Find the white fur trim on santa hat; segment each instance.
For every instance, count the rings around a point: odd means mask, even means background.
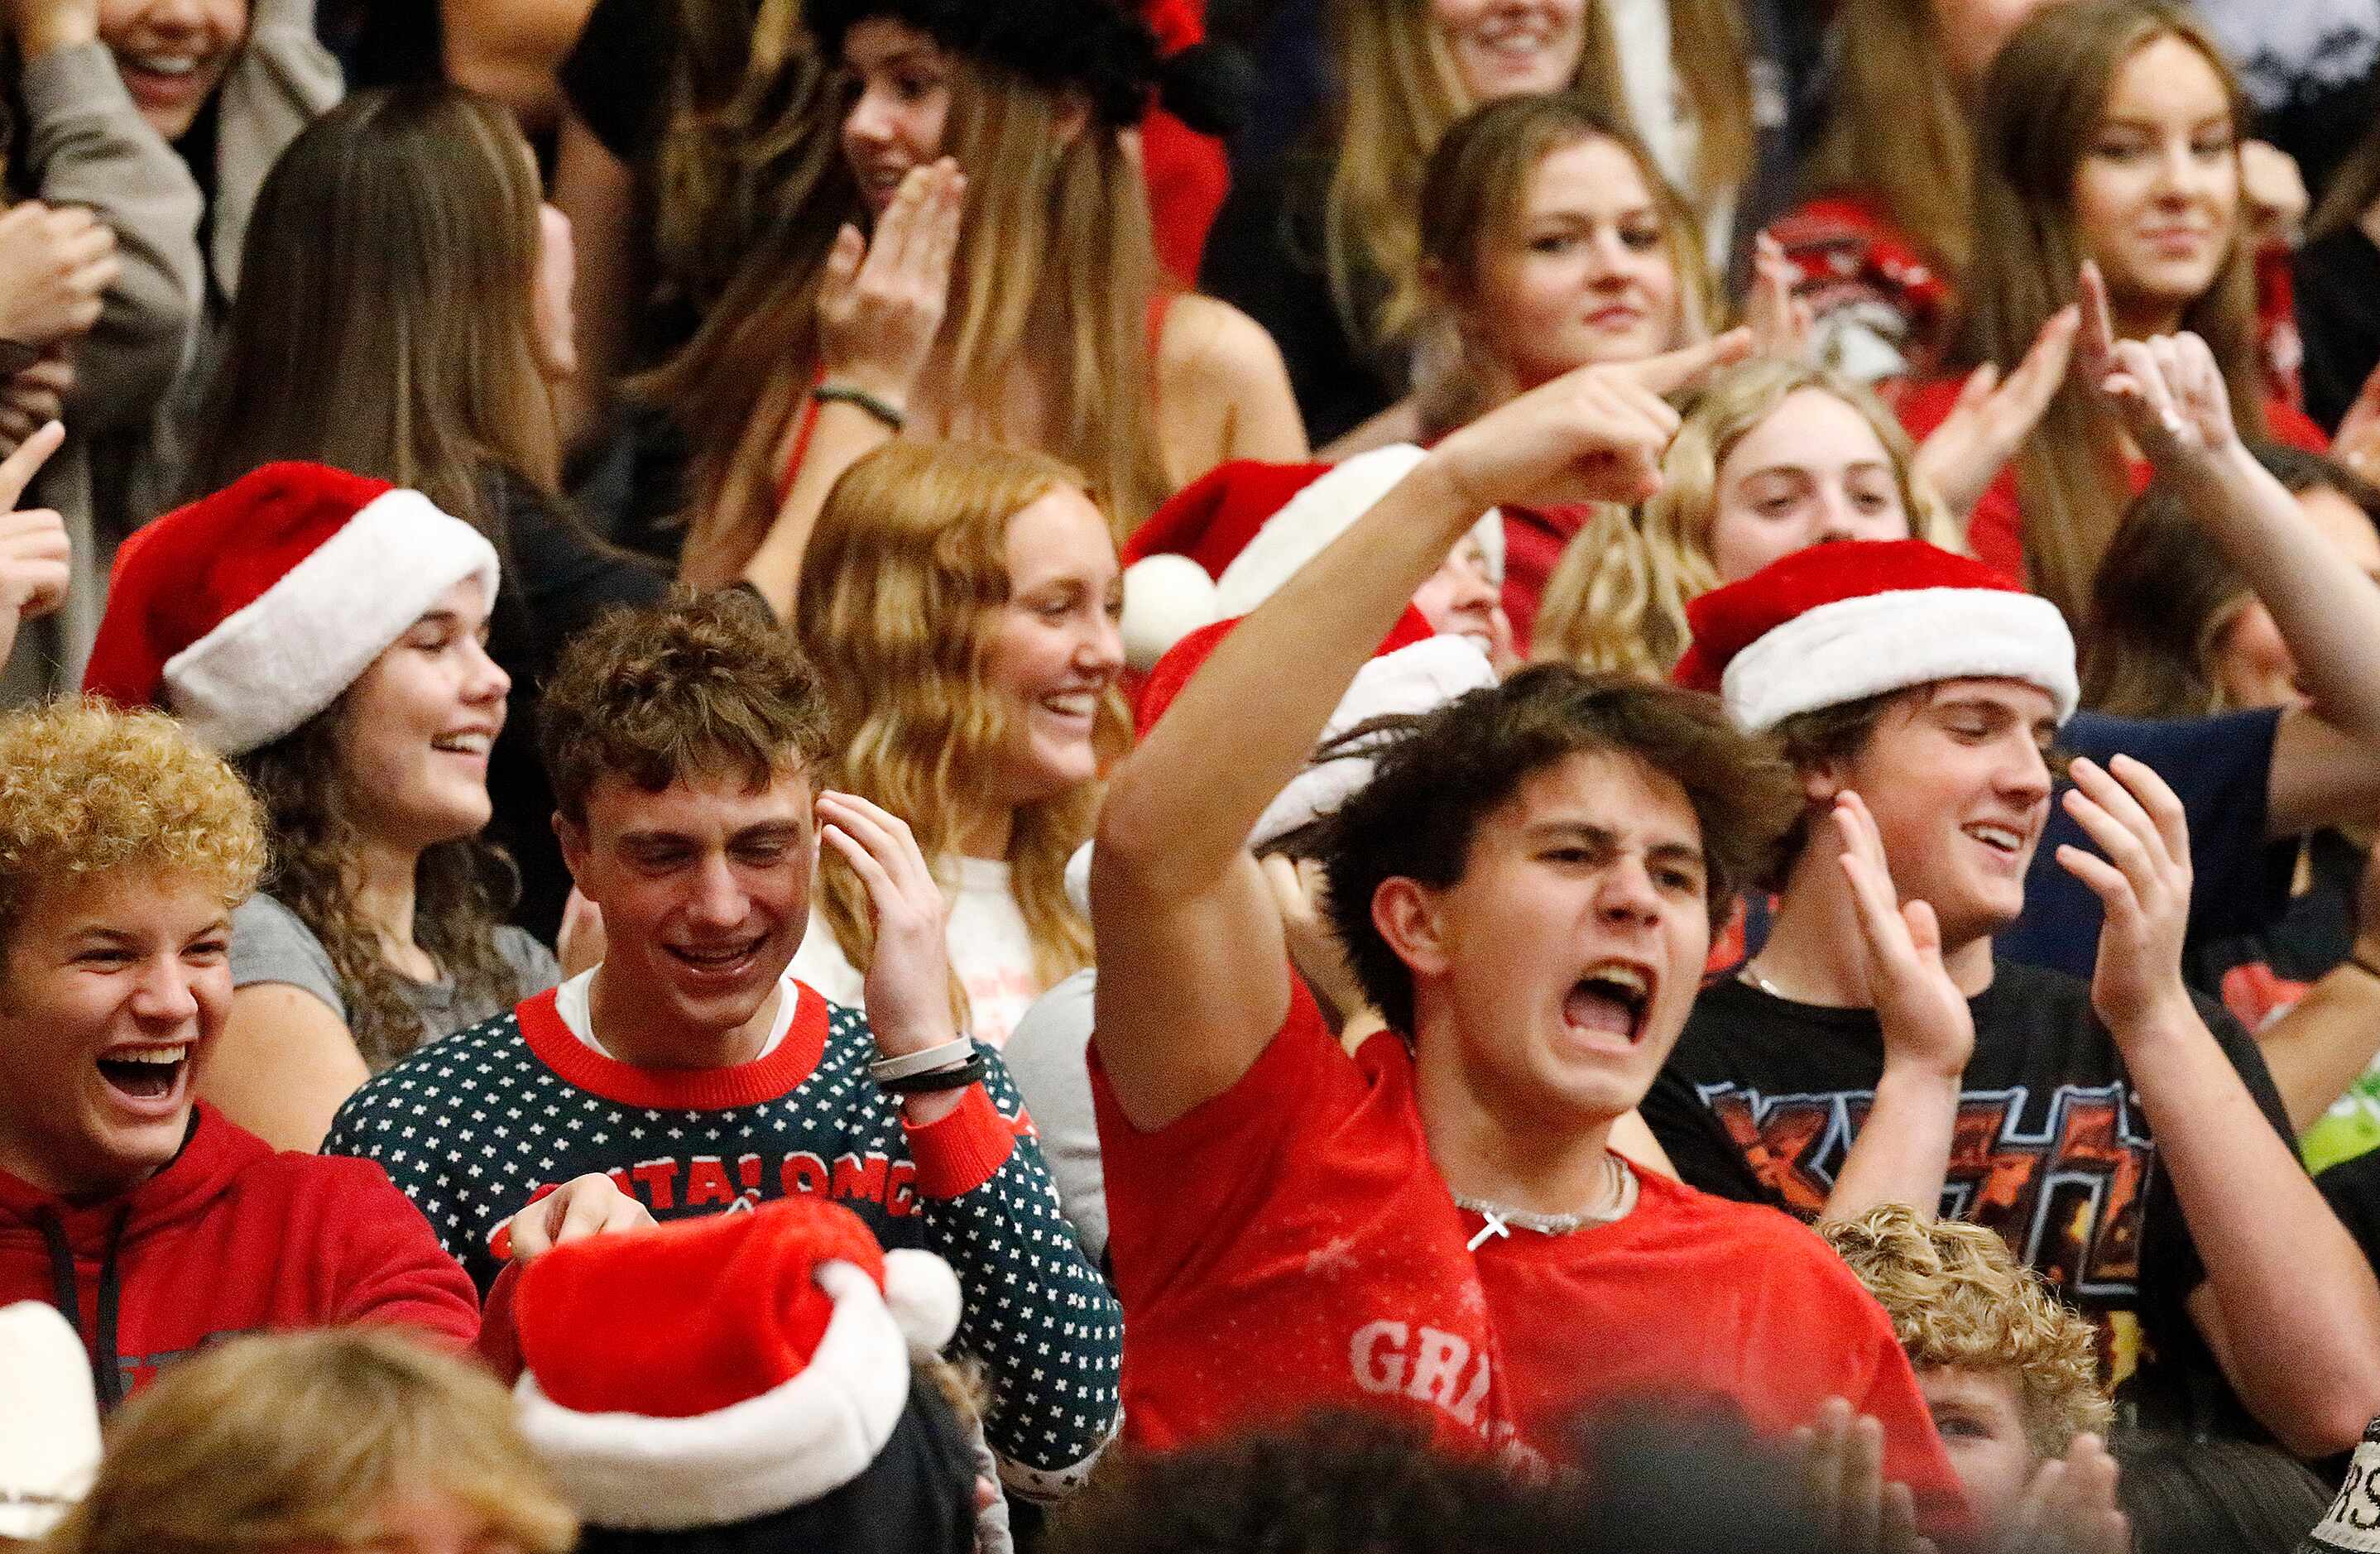
[[[480,533],[440,509],[419,492],[399,488],[380,494],[258,597],[166,662],[164,675],[166,704],[201,743],[225,755],[236,755],[276,740],[330,705],[455,585],[476,576],[492,604],[499,581],[498,553]]]
[[[1375,717],[1424,714],[1466,693],[1497,684],[1493,667],[1477,644],[1466,637],[1440,634],[1367,662],[1359,671],[1316,743],[1318,749]],[[1248,843],[1255,850],[1307,822],[1332,812],[1369,781],[1375,764],[1369,755],[1353,754],[1303,769],[1264,810]]]
[[[1425,449],[1400,443],[1350,455],[1307,483],[1264,524],[1217,579],[1209,579],[1203,567],[1184,555],[1163,553],[1144,557],[1124,571],[1125,608],[1121,628],[1126,662],[1144,674],[1174,644],[1206,625],[1248,613],[1337,539],[1424,459]],[[1501,584],[1505,547],[1500,513],[1491,508],[1470,531],[1482,546],[1492,580]]]
[[[674,1419],[623,1413],[580,1414],[552,1402],[526,1373],[515,1391],[516,1422],[578,1513],[593,1525],[617,1529],[675,1531],[746,1521],[812,1501],[859,1476],[888,1442],[909,1398],[912,1362],[902,1329],[869,1274],[846,1261],[820,1264],[814,1276],[835,1305],[807,1367],[767,1392],[710,1413]]]
[[[39,1540],[87,1493],[101,1460],[101,1436],[90,1358],[73,1327],[55,1306],[28,1300],[0,1307],[0,1539]]]
[[[1970,678],[2010,678],[2035,685],[2051,696],[2060,722],[2072,714],[2079,699],[2074,645],[2066,622],[2054,605],[2038,596],[2005,589],[1934,588],[1861,595],[1813,607],[1765,634],[1738,652],[1722,674],[1721,695],[1730,718],[1747,732],[1764,732],[1793,715],[1937,681]]]
[[[894,1249],[885,1252],[884,1299],[914,1354],[928,1354],[939,1352],[953,1337],[961,1314],[961,1292],[953,1269],[939,1256],[918,1249]]]

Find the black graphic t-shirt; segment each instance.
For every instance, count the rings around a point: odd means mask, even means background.
[[[2100,1329],[2103,1365],[2125,1417],[2143,1426],[2257,1435],[2191,1322],[2182,1303],[2205,1275],[2115,1043],[2090,1006],[2088,983],[2058,972],[1998,960],[1992,985],[1972,1002],[1977,1040],[1965,1077],[1940,1212],[1989,1226]],[[1875,1011],[1796,1004],[1728,977],[1706,988],[1642,1111],[1686,1183],[1706,1191],[1816,1218],[1872,1103],[1884,1048]],[[2200,998],[2200,1012],[2276,1131],[2288,1137],[2283,1108],[2254,1043],[2218,1005]]]

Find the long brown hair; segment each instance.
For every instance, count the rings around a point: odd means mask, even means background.
[[[930,860],[955,854],[985,763],[1003,737],[1002,709],[981,690],[991,627],[1008,595],[1006,529],[1015,513],[1058,487],[1091,490],[1076,471],[1038,454],[978,444],[897,440],[859,459],[835,484],[812,535],[793,614],[802,647],[817,663],[832,713],[834,749],[830,784],[858,794],[904,817]],[[1064,862],[1090,834],[1100,786],[1088,783],[1014,811],[1009,850],[1013,894],[1034,942],[1037,978],[1046,987],[1092,961],[1089,924],[1064,894]],[[872,922],[864,891],[848,870],[823,870],[816,901],[848,960],[864,970],[872,955]],[[1097,710],[1094,739],[1105,759],[1120,757],[1130,736],[1123,698],[1111,689]]]
[[[1321,257],[1336,307],[1350,338],[1367,350],[1403,341],[1418,322],[1425,303],[1418,281],[1421,246],[1414,194],[1442,134],[1474,106],[1426,0],[1333,0],[1324,18],[1339,91],[1330,140],[1333,166],[1324,200]],[[1586,0],[1581,60],[1570,86],[1609,104],[1622,103],[1615,48],[1600,0]]]
[[[929,372],[950,386],[954,431],[994,440],[1013,436],[1005,417],[1019,373],[1040,373],[1050,453],[1085,467],[1111,495],[1119,528],[1133,528],[1169,493],[1156,424],[1148,317],[1160,281],[1145,188],[1119,135],[1095,121],[1067,134],[1062,97],[999,67],[950,52],[952,107],[944,145],[968,177],[951,302]],[[763,535],[775,512],[776,446],[819,368],[815,313],[827,249],[840,225],[867,219],[856,188],[838,153],[799,197],[818,219],[759,234],[725,293],[686,347],[638,387],[675,411],[692,443],[688,552],[694,580],[731,574]]]
[[[428,84],[359,92],[305,127],[283,153],[261,187],[243,247],[244,284],[228,314],[224,352],[186,478],[190,496],[220,489],[262,464],[289,457],[315,460],[425,492],[440,507],[495,534],[488,476],[499,468],[551,494],[558,482],[559,442],[552,398],[540,367],[532,297],[540,247],[537,178],[528,150],[507,110],[458,88]]]
[[[352,863],[361,846],[352,790],[340,759],[340,742],[352,715],[352,689],[284,738],[237,757],[234,764],[264,805],[271,853],[261,887],[296,915],[322,943],[340,981],[350,1033],[368,1065],[377,1073],[420,1045],[428,1034],[402,993],[399,975],[388,963],[380,935],[358,908]],[[507,1005],[526,991],[496,944],[496,929],[517,891],[517,876],[504,854],[474,835],[424,848],[416,869],[415,940],[455,987],[458,1002]]]
[[[1969,198],[1973,138],[1967,99],[1949,69],[1929,0],[1840,0],[1834,23],[1840,45],[1829,112],[1803,176],[1812,192],[1857,195],[1877,199],[1891,224],[1916,238],[1933,261],[1955,276],[1967,268],[1971,238]]]
[[[2120,67],[2139,50],[2165,37],[2179,38],[2202,55],[2225,87],[2236,130],[2247,123],[2244,100],[2215,42],[2194,19],[2162,0],[2070,0],[2037,12],[2014,33],[1993,62],[1982,98],[1974,185],[1974,226],[1993,238],[1976,249],[1968,276],[1967,301],[1972,354],[2012,371],[2048,317],[2075,297],[2078,269],[2087,255],[2072,211],[2072,184]],[[2120,517],[2127,484],[2117,430],[2071,380],[2062,386],[2017,462],[2025,550],[2034,586],[2078,625],[2086,620],[2092,574]],[[2206,291],[2185,309],[2180,326],[2204,337],[2223,371],[2242,435],[2263,436],[2265,386],[2257,357],[2252,255],[2243,223],[2235,222],[2229,251]]]
[[[1466,423],[1487,410],[1485,374],[1475,358],[1462,316],[1492,246],[1515,240],[1536,169],[1552,152],[1588,140],[1610,140],[1632,159],[1660,215],[1665,253],[1677,278],[1682,337],[1700,337],[1718,305],[1694,212],[1662,176],[1640,139],[1619,118],[1584,91],[1508,97],[1474,110],[1448,129],[1428,159],[1416,200],[1419,273],[1432,300],[1423,318],[1424,358],[1434,363],[1415,385],[1424,433],[1435,437]]]

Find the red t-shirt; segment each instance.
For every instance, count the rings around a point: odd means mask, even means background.
[[[1909,1483],[1929,1528],[1965,1524],[1961,1493],[1886,1315],[1814,1232],[1779,1211],[1718,1199],[1645,1172],[1636,1208],[1620,1222],[1555,1236],[1520,1229],[1479,1242],[1483,1218],[1457,1207],[1431,1162],[1415,1100],[1412,1057],[1395,1035],[1377,1035],[1348,1057],[1295,980],[1289,1016],[1263,1054],[1232,1087],[1154,1134],[1136,1131],[1117,1108],[1096,1053],[1091,1063],[1111,1218],[1110,1251],[1125,1317],[1123,1390],[1127,1437],[1157,1449],[1317,1406],[1379,1404],[1419,1413],[1447,1441],[1481,1443],[1530,1463],[1551,1452],[1580,1409],[1636,1398],[1726,1400],[1772,1436],[1809,1421],[1827,1396],[1841,1395],[1885,1425],[1888,1476]]]
[[[1971,514],[1966,540],[1973,554],[2019,583],[2026,580],[2014,464],[2000,471]],[[1912,387],[1896,407],[1900,421],[1912,439],[1921,442],[1949,416],[1964,380],[1957,377],[1929,381]],[[2326,452],[2329,442],[2319,427],[2299,409],[2280,398],[2267,398],[2264,407],[2270,439],[2316,454]],[[2138,495],[2148,485],[2152,468],[2144,460],[2132,460],[2128,470],[2132,495]]]

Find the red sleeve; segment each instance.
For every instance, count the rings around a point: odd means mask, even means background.
[[[397,1323],[448,1339],[464,1347],[472,1346],[480,1333],[480,1309],[474,1287],[461,1267],[443,1250],[428,1221],[376,1165],[355,1160],[371,1173],[347,1192],[335,1221],[345,1229],[341,1278],[334,1320],[340,1323],[377,1321]]]
[[[2298,407],[2279,398],[2269,398],[2264,405],[2268,437],[2275,441],[2310,453],[2325,454],[2329,447],[2329,440],[2319,425]]]
[[[1971,554],[2022,585],[2026,579],[2022,530],[2013,465],[2001,468],[1970,516],[1965,540]],[[1913,442],[1921,443],[1948,418],[1964,383],[1964,377],[1949,377],[1912,384],[1895,406],[1896,414]]]
[[[969,1087],[955,1108],[932,1123],[917,1127],[902,1122],[910,1152],[918,1171],[917,1190],[929,1196],[944,1199],[959,1197],[991,1179],[1013,1153],[1017,1135],[978,1083]]]
[[[1089,1061],[1110,1217],[1110,1250],[1121,1296],[1130,1307],[1182,1279],[1197,1277],[1200,1255],[1232,1242],[1233,1230],[1254,1221],[1299,1155],[1321,1147],[1318,1135],[1359,1103],[1365,1085],[1359,1071],[1330,1030],[1301,978],[1291,975],[1292,1002],[1282,1026],[1257,1059],[1234,1085],[1156,1132],[1135,1129],[1116,1105],[1095,1044]]]

